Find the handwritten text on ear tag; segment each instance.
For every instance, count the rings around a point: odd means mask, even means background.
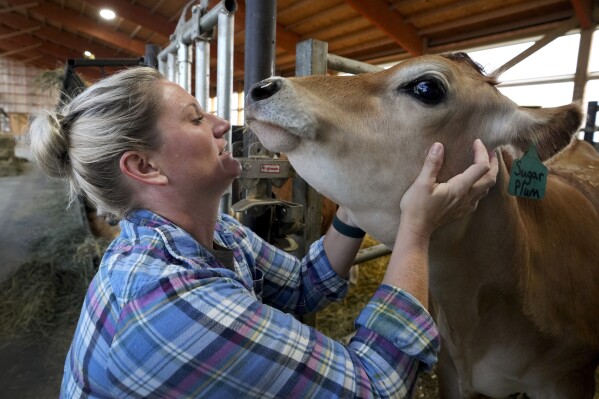
[[[523,157],[515,160],[512,165],[508,191],[509,195],[532,199],[542,199],[545,194],[547,179],[547,167],[541,161],[533,143]]]

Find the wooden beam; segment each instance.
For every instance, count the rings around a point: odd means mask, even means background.
[[[591,0],[570,0],[575,11],[577,17],[582,29],[588,29],[593,25],[592,16],[591,18],[593,4]]]
[[[33,36],[43,43],[52,42],[71,50],[74,54],[70,57],[77,58],[81,57],[84,50],[88,50],[95,54],[96,58],[112,58],[117,56],[116,51],[110,48],[107,48],[97,43],[73,35],[55,28],[47,26],[42,26],[39,30],[33,33]],[[18,13],[12,13],[8,14],[0,14],[0,22],[9,27],[16,29],[28,29],[39,25],[39,21],[30,19]]]
[[[90,4],[99,8],[111,8],[118,16],[148,29],[156,32],[167,38],[173,33],[176,27],[176,22],[171,22],[168,18],[154,13],[149,9],[140,5],[121,0],[86,0],[86,3]]]
[[[1,35],[0,36],[0,40],[3,40],[8,39],[13,37],[31,33],[35,31],[40,29],[39,25],[38,27],[34,27],[27,29],[23,29],[23,30],[7,32]]]
[[[344,0],[372,23],[388,35],[401,46],[413,55],[419,55],[423,54],[423,42],[413,25],[405,23],[403,18],[397,11],[389,9],[389,5],[383,0]]]
[[[531,46],[495,70],[490,74],[497,77],[515,65],[542,48],[557,38],[561,36],[578,25],[577,17],[573,17],[563,22],[556,28],[549,32],[542,38],[536,42]]]
[[[44,42],[41,47],[38,51],[43,54],[44,54],[53,58],[62,59],[64,63],[69,58],[74,58],[74,51],[68,49],[50,42]],[[12,42],[24,48],[41,42],[35,38],[31,36],[20,36],[12,38]],[[8,28],[0,25],[0,37],[4,36],[6,33],[12,31]]]
[[[41,46],[41,42],[36,44],[25,47],[20,47],[9,50],[3,53],[0,53],[0,57],[5,57],[16,54],[29,51],[39,47]]]
[[[516,13],[529,11],[537,9],[537,8],[563,2],[563,0],[536,0],[517,5],[494,10],[490,12],[475,15],[441,24],[436,24],[432,26],[418,30],[418,35],[428,35],[466,26],[472,24],[479,23],[498,18],[508,17]]]
[[[409,23],[413,23],[420,20],[433,18],[468,6],[473,5],[480,5],[480,9],[484,9],[485,5],[488,6],[488,0],[463,0],[443,6],[438,7],[434,7],[430,9],[410,16],[405,19],[405,22]]]
[[[22,62],[27,64],[40,59],[44,57],[44,55],[40,54],[36,55],[35,55],[24,60]]]
[[[130,53],[141,57],[145,52],[145,43],[134,39],[129,38],[126,34],[115,31],[108,26],[100,24],[96,21],[81,15],[76,12],[66,9],[52,3],[41,3],[29,9],[29,13],[36,13],[47,19],[54,21],[83,33],[107,44],[121,48]],[[22,5],[28,3],[30,0],[8,0],[12,5]]]
[[[527,39],[533,37],[542,35],[549,30],[556,28],[560,25],[561,21],[557,22],[548,22],[544,24],[530,27],[525,27],[508,31],[487,34],[483,36],[479,36],[470,38],[462,38],[455,41],[445,42],[441,44],[432,44],[428,49],[428,54],[437,54],[459,50],[465,50],[483,46],[499,45],[509,41]],[[399,56],[398,60],[405,59]]]
[[[518,20],[498,25],[491,26],[476,30],[472,30],[454,35],[445,35],[442,37],[430,40],[429,45],[431,47],[449,45],[461,42],[486,40],[486,37],[495,42],[493,38],[497,35],[504,37],[504,41],[508,41],[517,38],[522,37],[522,29],[532,28],[536,32],[545,32],[556,27],[561,22],[573,16],[573,10],[564,10],[548,14],[544,13],[525,20]],[[551,23],[556,23],[552,26],[547,25]]]
[[[589,28],[581,31],[576,71],[574,79],[574,85],[572,101],[583,100],[584,97],[586,84],[588,80],[588,70],[591,47],[594,30],[594,25]]]
[[[343,32],[343,36],[346,32],[353,31],[357,28],[373,27],[363,16],[356,16],[347,20],[326,26],[316,30],[311,31],[310,36],[303,39],[315,38],[318,40],[323,40],[327,42],[328,36],[332,36],[339,37],[339,32]]]
[[[315,15],[311,15],[304,18],[300,19],[295,22],[291,24],[285,25],[285,30],[292,30],[297,27],[311,22],[314,18],[318,17],[320,19],[331,19],[340,14],[340,12],[346,9],[347,5],[343,3],[334,6],[330,8],[323,10],[319,12]]]
[[[6,13],[20,10],[36,6],[39,4],[36,2],[32,2],[30,3],[29,3],[17,6],[9,7],[7,7],[0,9],[0,13]]]

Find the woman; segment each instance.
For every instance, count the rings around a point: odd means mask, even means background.
[[[61,397],[111,397],[294,398],[405,397],[411,394],[419,371],[434,364],[439,344],[436,327],[426,310],[428,283],[428,239],[438,226],[472,211],[494,183],[497,167],[496,157],[488,155],[480,140],[474,143],[475,163],[463,173],[443,185],[435,181],[443,159],[443,146],[437,143],[432,147],[418,179],[401,201],[402,217],[397,239],[383,283],[356,320],[357,334],[346,347],[293,318],[289,313],[313,312],[347,295],[349,269],[365,234],[339,208],[336,221],[323,238],[313,244],[302,261],[265,242],[228,215],[218,213],[221,196],[241,171],[240,163],[225,150],[224,135],[229,131],[229,123],[203,111],[191,95],[150,68],[129,69],[96,83],[74,99],[61,113],[38,116],[31,126],[32,152],[49,175],[68,178],[72,195],[85,195],[95,206],[121,220],[121,233],[108,249],[89,288],[65,366]]]

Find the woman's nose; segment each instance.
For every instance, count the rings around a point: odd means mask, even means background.
[[[215,138],[220,138],[230,131],[231,127],[231,123],[215,115],[210,116],[213,118],[212,125],[212,131]]]

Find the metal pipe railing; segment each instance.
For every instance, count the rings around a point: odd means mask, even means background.
[[[218,15],[218,50],[217,57],[218,61],[217,66],[217,115],[223,119],[227,120],[231,120],[231,98],[233,87],[233,56],[234,14],[223,8]],[[232,197],[231,186],[221,199],[220,211],[224,213],[229,213],[232,203]],[[229,149],[232,149],[232,144],[233,137],[230,129],[226,136]]]
[[[190,50],[190,46],[186,45],[180,40],[177,53],[178,74],[178,78],[177,80],[180,86],[184,88],[186,91],[191,92],[191,67]]]
[[[203,109],[208,109],[210,73],[210,42],[207,40],[200,39],[195,41],[195,96]]]
[[[353,74],[357,74],[373,72],[378,72],[384,70],[384,68],[363,62],[327,53],[327,68],[339,71]]]
[[[185,20],[188,8],[193,2],[188,3],[183,10],[175,31],[170,38],[170,43],[157,55],[159,71],[169,80],[177,83],[191,94],[193,55],[195,49],[195,95],[202,108],[208,109],[210,78],[210,46],[209,42],[212,38],[214,28],[218,26],[217,86],[217,115],[226,120],[231,120],[231,99],[233,84],[233,61],[234,13],[237,8],[236,0],[223,0],[211,9],[207,10],[209,1],[203,0],[200,5],[193,5],[191,9],[191,16],[190,20]],[[221,201],[221,212],[229,213],[231,205],[231,192],[230,188]],[[232,149],[232,135],[231,131],[226,135]]]

